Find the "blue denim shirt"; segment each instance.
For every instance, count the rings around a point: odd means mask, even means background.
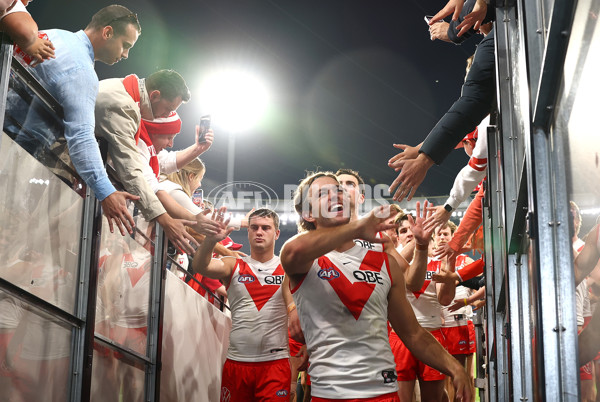
[[[94,68],[94,52],[91,42],[85,33],[81,30],[75,33],[63,30],[44,30],[55,47],[56,58],[44,62],[34,68],[34,73],[43,83],[48,90],[62,106],[64,111],[64,136],[67,142],[71,159],[76,170],[81,177],[94,192],[96,197],[101,201],[116,190],[108,178],[94,133],[95,120],[94,111],[98,88],[98,78]]]

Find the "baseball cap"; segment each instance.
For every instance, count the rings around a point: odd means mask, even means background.
[[[236,251],[241,249],[243,246],[242,244],[236,243],[229,237],[229,236],[218,243],[222,244],[225,247],[232,250]]]

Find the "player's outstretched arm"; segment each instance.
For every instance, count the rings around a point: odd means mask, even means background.
[[[294,275],[302,275],[308,272],[314,260],[356,238],[362,239],[376,243],[382,243],[382,239],[376,237],[377,233],[398,226],[393,224],[386,224],[385,221],[391,216],[390,206],[381,206],[375,208],[365,217],[342,225],[315,229],[298,234],[286,242],[282,248],[280,258],[282,265],[294,285]]]
[[[393,258],[389,260],[393,283],[388,296],[388,319],[398,336],[416,358],[426,364],[452,377],[456,392],[457,400],[470,401],[470,380],[465,370],[454,357],[450,355],[432,335],[418,324],[412,308],[406,297],[405,285],[401,270]]]
[[[213,250],[218,242],[226,238],[233,229],[226,227],[230,220],[225,218],[226,207],[223,207],[218,210],[215,210],[210,218],[218,226],[218,230],[217,234],[211,235],[207,235],[195,254],[193,260],[192,266],[194,271],[213,279],[218,279],[228,281],[235,266],[236,259],[232,257],[224,257],[221,259],[216,259],[212,258]]]

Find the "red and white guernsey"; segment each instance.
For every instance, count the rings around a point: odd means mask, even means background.
[[[407,297],[414,311],[416,317],[419,323],[423,328],[432,329],[436,329],[442,327],[442,318],[441,311],[442,307],[437,298],[436,286],[436,282],[431,280],[433,274],[439,272],[441,267],[441,261],[433,258],[428,258],[427,270],[423,287],[417,292],[407,291]],[[458,255],[456,262],[456,268],[462,267],[465,263],[466,255]]]
[[[128,328],[139,328],[147,326],[148,320],[149,297],[150,285],[150,275],[152,259],[151,255],[147,250],[138,247],[130,253],[123,254],[120,264],[120,289],[111,296],[117,299],[112,301],[117,305],[117,309],[120,313],[118,318],[115,322],[116,325]],[[113,267],[109,269],[114,269],[117,267]]]
[[[246,362],[259,362],[289,358],[288,346],[287,312],[281,289],[284,276],[284,272],[278,256],[264,263],[259,262],[248,256],[237,260],[230,281],[227,292],[232,314],[232,327],[227,358],[232,360]]]
[[[359,239],[353,239],[354,243],[366,249],[381,252],[383,252],[383,244],[381,243],[371,243],[370,241]],[[381,232],[376,232],[376,238],[381,240],[382,236]]]
[[[387,330],[388,293],[392,284],[387,254],[369,250],[357,244],[352,248],[342,253],[333,251],[315,260],[300,284],[292,290],[306,342],[310,360],[309,373],[312,384],[311,395],[323,398],[341,399],[373,397],[397,391],[394,357],[390,348]]]

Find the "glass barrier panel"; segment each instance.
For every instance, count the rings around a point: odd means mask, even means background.
[[[21,79],[15,72],[11,70],[7,98],[6,109],[3,130],[19,145],[51,170],[62,180],[83,196],[84,192],[83,188],[84,184],[75,171],[71,163],[66,142],[63,136],[64,132],[64,124],[62,119],[42,102]],[[27,70],[32,73],[32,69]]]
[[[5,134],[2,133],[0,151],[0,277],[14,284],[70,313],[74,313],[78,267],[83,199],[60,180],[42,164],[26,152]]]
[[[137,367],[127,360],[124,355],[97,342],[94,345],[92,372],[92,380],[90,398],[91,402],[121,401],[126,402],[144,401],[145,373],[143,367]]]
[[[42,400],[56,402],[67,400],[70,376],[71,338],[71,328],[67,327],[48,316],[37,314],[28,305],[0,290],[0,390],[3,400],[13,401],[34,402]]]
[[[134,237],[128,236],[123,237],[118,232],[110,233],[107,220],[103,220],[102,234],[98,267],[98,283],[95,332],[104,336],[119,344],[140,354],[146,355],[149,297],[150,299],[150,271],[152,266],[154,249],[151,240],[154,236],[154,224],[146,222],[140,213],[130,203],[130,212],[134,218],[137,230]]]
[[[562,86],[558,96],[553,135],[557,135],[564,140],[567,152],[566,170],[569,184],[570,218],[569,227],[572,240],[572,253],[576,260],[575,279],[576,283],[575,300],[571,301],[574,307],[579,332],[587,325],[596,310],[596,315],[600,313],[600,307],[597,303],[600,297],[600,269],[597,258],[599,247],[597,230],[600,214],[600,140],[597,127],[598,95],[600,88],[598,73],[600,69],[600,27],[597,16],[600,11],[600,0],[587,0],[578,2],[569,42],[565,63]],[[600,369],[600,365],[593,361],[582,366],[580,370],[580,400],[590,400],[594,398],[595,389],[593,372]],[[586,343],[579,342],[580,354],[586,350],[595,354],[600,350],[600,341]],[[585,258],[576,257],[579,253],[593,257]]]

